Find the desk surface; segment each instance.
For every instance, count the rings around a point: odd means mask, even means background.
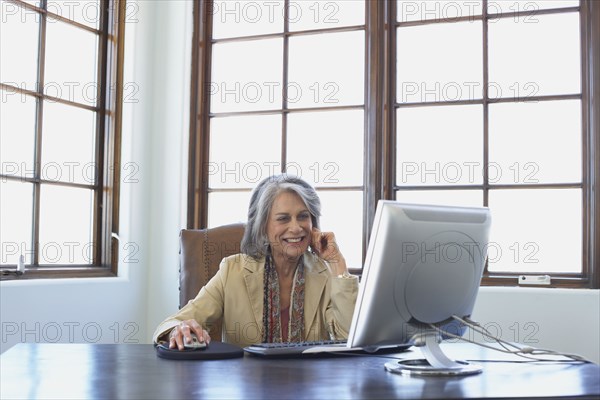
[[[445,378],[436,377],[418,378],[392,374],[384,370],[383,364],[390,359],[372,356],[341,356],[322,358],[292,359],[264,359],[248,355],[238,359],[214,361],[177,361],[161,359],[156,356],[152,345],[88,344],[18,344],[0,356],[0,399],[27,398],[137,398],[224,398],[281,399],[290,398],[329,399],[362,398],[414,398],[567,397],[586,396],[592,398],[600,398],[600,367],[595,364],[522,363],[506,362],[480,362],[484,369],[481,375]],[[474,360],[507,360],[503,354],[467,344],[448,344],[442,346],[450,357]],[[396,355],[403,358],[422,358],[419,349]]]

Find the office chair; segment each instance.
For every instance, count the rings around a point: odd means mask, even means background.
[[[181,308],[197,295],[199,291],[216,273],[223,258],[240,252],[240,243],[244,233],[245,225],[241,223],[237,223],[208,229],[196,230],[183,229],[180,233],[180,290],[179,308]],[[222,320],[218,320],[208,329],[212,340],[222,341]]]

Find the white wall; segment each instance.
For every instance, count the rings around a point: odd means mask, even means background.
[[[154,8],[156,24],[147,35],[153,39],[143,42],[154,50],[151,61],[155,71],[145,84],[153,89],[150,95],[153,107],[145,115],[153,142],[151,147],[147,169],[152,181],[152,187],[149,196],[151,212],[147,215],[149,226],[148,248],[149,252],[147,283],[148,293],[146,299],[147,340],[151,340],[152,333],[160,321],[178,309],[179,261],[179,232],[186,225],[187,184],[190,88],[191,74],[192,2],[184,0],[168,0],[159,2],[139,1],[145,7]],[[165,18],[170,22],[166,25],[162,22]],[[138,65],[140,69],[144,69],[144,65]]]
[[[140,90],[129,98],[135,101],[125,104],[125,119],[123,137],[123,164],[135,165],[137,182],[122,184],[121,215],[121,246],[129,245],[128,252],[122,251],[119,278],[29,281],[0,282],[0,320],[2,324],[1,353],[19,341],[34,342],[54,341],[69,342],[149,342],[154,328],[164,317],[178,309],[178,232],[184,226],[186,184],[191,25],[191,1],[139,1],[130,3],[127,31],[127,71],[124,83],[134,83]],[[473,317],[492,330],[499,329],[504,340],[537,341],[528,344],[581,354],[600,363],[600,290],[578,290],[483,287],[480,292]],[[124,257],[129,255],[135,262],[123,263]]]
[[[505,340],[522,343],[533,347],[546,348],[564,352],[579,354],[600,364],[600,290],[566,289],[559,289],[520,287],[481,287],[472,318]],[[482,341],[481,336],[475,335],[475,339]]]

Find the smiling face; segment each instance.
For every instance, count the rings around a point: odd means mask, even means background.
[[[287,191],[283,191],[277,195],[269,215],[266,229],[268,238],[271,245],[272,253],[276,264],[279,262],[291,262],[295,263],[298,259],[307,249],[311,242],[312,222],[311,215],[308,209],[300,197],[295,193]]]

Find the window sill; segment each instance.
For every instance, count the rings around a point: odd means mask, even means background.
[[[20,275],[4,275],[0,276],[0,281],[18,281],[40,279],[54,279],[77,278],[94,278],[117,277],[117,276],[110,268],[100,267],[70,267],[68,268],[36,268],[26,269],[24,274]]]
[[[539,285],[525,284],[519,284],[519,275],[484,275],[481,281],[481,286],[492,286],[515,287],[542,288],[558,288],[581,289],[591,289],[598,288],[599,284],[595,284],[591,280],[580,276],[552,276],[550,284]]]

